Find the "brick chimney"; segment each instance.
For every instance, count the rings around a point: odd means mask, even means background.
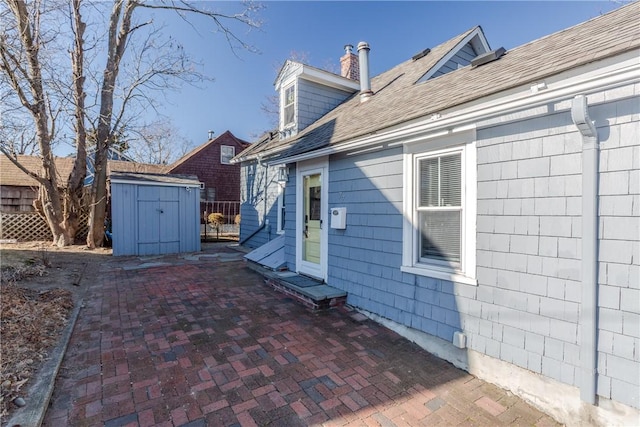
[[[359,60],[358,55],[352,53],[353,45],[345,45],[345,55],[340,58],[341,68],[341,75],[345,77],[355,81],[359,81],[360,77]]]

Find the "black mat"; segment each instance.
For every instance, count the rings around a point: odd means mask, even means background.
[[[303,276],[293,276],[280,279],[285,282],[289,283],[302,288],[316,286],[323,284],[323,282],[310,278]]]

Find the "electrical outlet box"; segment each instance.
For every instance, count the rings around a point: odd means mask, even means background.
[[[463,349],[466,347],[466,335],[460,331],[456,331],[453,335],[453,345],[458,348]]]
[[[346,207],[339,207],[335,208],[331,208],[331,219],[330,224],[331,228],[336,229],[346,229],[346,216],[347,212]]]

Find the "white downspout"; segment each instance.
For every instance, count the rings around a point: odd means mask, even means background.
[[[598,238],[598,177],[599,143],[597,132],[593,121],[589,118],[587,100],[584,95],[578,95],[573,99],[571,111],[572,120],[582,135],[582,239],[582,291],[580,325],[581,342],[580,347],[582,378],[580,385],[581,400],[594,406],[597,392],[597,326],[598,260],[597,256]]]

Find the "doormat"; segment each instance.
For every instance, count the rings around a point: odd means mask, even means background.
[[[323,282],[310,278],[303,276],[298,275],[290,277],[282,278],[281,280],[288,283],[292,284],[298,287],[304,288],[309,287],[322,285]]]

